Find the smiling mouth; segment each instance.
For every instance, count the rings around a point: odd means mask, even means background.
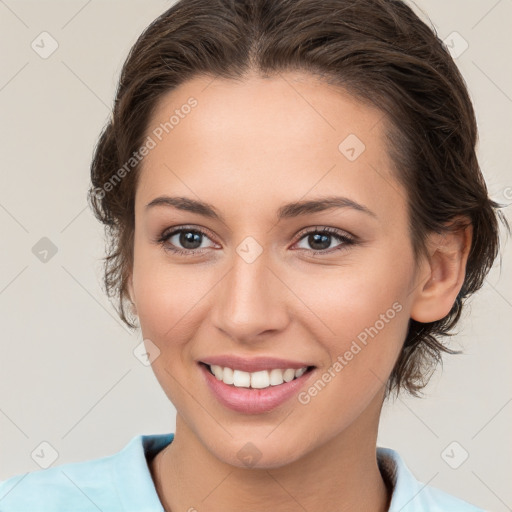
[[[211,365],[201,362],[199,363],[220,381],[227,385],[238,388],[263,389],[277,386],[295,380],[312,371],[316,366],[307,366],[297,369],[289,368],[264,370],[253,372],[248,372],[218,365]]]

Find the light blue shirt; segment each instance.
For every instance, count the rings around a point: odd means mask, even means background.
[[[109,456],[86,461],[65,464],[12,477],[0,482],[0,512],[164,512],[148,468],[148,460],[170,443],[174,437],[173,433],[153,435],[137,435],[119,452]],[[388,474],[394,486],[389,512],[484,512],[480,509],[442,491],[418,482],[406,466],[397,452],[386,448],[377,448],[380,469]]]

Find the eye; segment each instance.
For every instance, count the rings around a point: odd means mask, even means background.
[[[216,246],[203,245],[205,241],[210,239],[207,233],[201,229],[197,228],[191,228],[182,226],[163,233],[156,241],[163,246],[166,251],[186,256],[193,256],[204,252],[203,249]],[[299,250],[308,252],[314,255],[327,254],[337,251],[346,249],[347,247],[356,243],[356,239],[352,236],[335,228],[323,227],[316,227],[315,229],[302,233],[298,243],[304,240],[312,249],[299,247]],[[329,250],[333,239],[338,240],[339,244]]]
[[[208,247],[203,245],[204,240],[209,238],[207,233],[197,228],[180,227],[169,232],[165,232],[158,238],[157,242],[161,244],[164,248],[164,249],[177,254],[188,255],[193,255],[204,252],[199,250]]]
[[[328,254],[337,251],[346,249],[347,247],[356,243],[354,237],[334,228],[324,227],[317,227],[314,229],[302,234],[299,242],[303,240],[313,249],[312,251],[307,248],[302,247],[301,250],[306,250],[314,255],[321,254]],[[328,250],[332,243],[333,239],[337,239],[340,243],[332,249]]]

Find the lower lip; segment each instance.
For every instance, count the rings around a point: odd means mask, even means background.
[[[219,401],[225,406],[235,411],[247,414],[258,414],[270,411],[287,401],[296,394],[314,372],[314,369],[306,372],[302,376],[287,383],[262,389],[244,388],[226,384],[218,379],[210,372],[208,367],[200,363],[199,365],[209,387],[212,392]]]

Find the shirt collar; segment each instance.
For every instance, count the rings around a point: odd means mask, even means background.
[[[118,495],[125,511],[135,510],[139,512],[163,512],[164,510],[157,494],[149,468],[148,463],[157,453],[171,443],[174,437],[174,433],[167,434],[139,435],[133,438],[112,460],[113,466],[112,470],[115,487],[124,491]]]
[[[148,465],[149,461],[160,451],[172,442],[174,438],[174,432],[165,434],[139,435],[133,438],[124,449],[112,458],[113,464],[113,477],[117,488],[126,490],[119,496],[126,510],[149,511],[163,511]],[[392,449],[377,447],[377,457],[379,468],[392,487],[392,498],[388,512],[418,512],[422,510],[420,493],[427,486],[418,482],[407,467],[398,453]]]
[[[379,447],[377,449],[377,457],[379,468],[384,477],[390,482],[392,489],[392,497],[389,509],[389,512],[420,512],[425,510],[421,503],[421,492],[427,486],[421,483],[415,478],[398,453],[392,449]]]

